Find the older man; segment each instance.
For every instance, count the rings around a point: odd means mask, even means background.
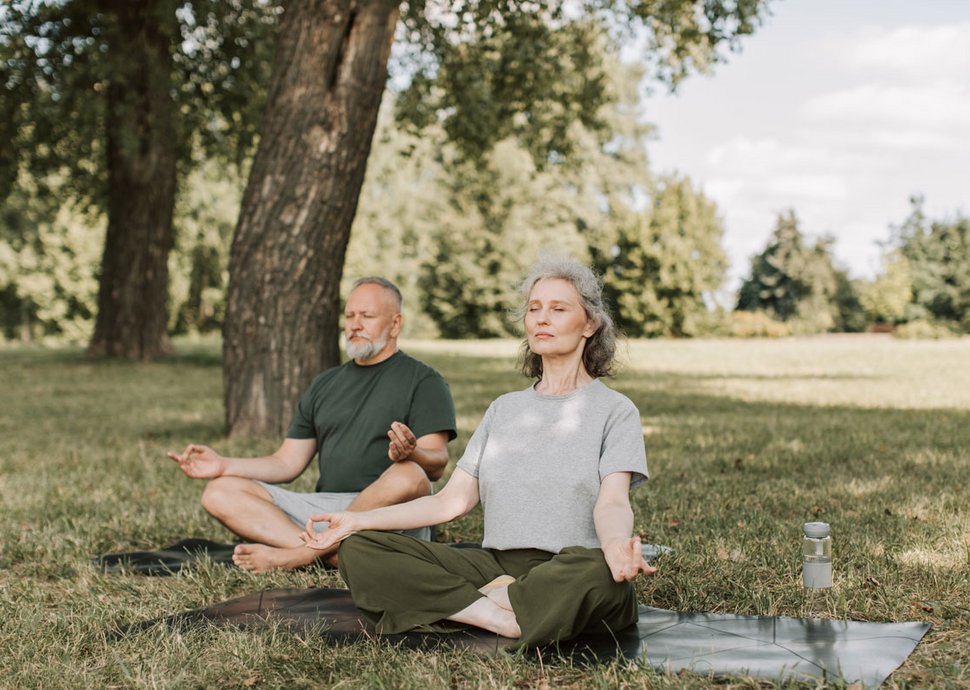
[[[402,300],[400,291],[387,279],[371,277],[357,280],[347,300],[345,310],[346,351],[351,361],[319,374],[301,398],[286,439],[274,454],[256,458],[225,458],[207,446],[190,444],[182,454],[167,453],[189,477],[209,480],[201,498],[204,509],[247,542],[237,546],[232,560],[241,568],[254,571],[297,568],[319,557],[335,564],[336,548],[322,554],[305,546],[300,536],[310,515],[341,510],[360,511],[406,501],[431,493],[430,481],[440,477],[448,462],[447,443],[456,436],[454,406],[447,384],[434,369],[398,350],[397,341],[402,325]],[[315,493],[297,493],[274,485],[297,479],[317,453],[320,473]],[[430,537],[427,527],[415,536]]]

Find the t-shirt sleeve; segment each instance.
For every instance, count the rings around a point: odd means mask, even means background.
[[[455,409],[449,386],[438,372],[424,377],[415,388],[409,412],[408,426],[417,438],[431,433],[444,432],[448,434],[448,441],[453,440],[457,434],[456,430]]]
[[[302,439],[317,439],[317,434],[315,429],[313,403],[314,398],[313,393],[313,384],[299,399],[289,430],[287,433],[287,438]]]
[[[481,422],[476,429],[468,443],[461,458],[456,467],[477,478],[479,474],[480,464],[488,439],[494,403],[487,410]]]
[[[627,400],[622,405],[618,405],[607,424],[602,444],[599,465],[600,482],[609,474],[617,472],[631,472],[631,489],[648,480],[648,473],[643,435],[639,412],[633,403]]]

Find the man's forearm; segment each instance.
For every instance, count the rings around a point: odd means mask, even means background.
[[[449,458],[447,448],[423,448],[418,445],[407,459],[413,461],[421,467],[432,481],[439,479],[442,475],[447,465]]]
[[[274,484],[292,481],[302,472],[302,468],[294,468],[291,463],[287,463],[274,455],[255,458],[226,458],[226,468],[222,476],[232,476],[261,481]]]

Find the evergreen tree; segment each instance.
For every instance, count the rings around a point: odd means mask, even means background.
[[[834,304],[838,287],[838,280],[831,253],[832,238],[821,238],[813,246],[806,243],[793,209],[778,216],[775,228],[764,251],[752,259],[750,276],[743,282],[739,290],[737,309],[743,311],[764,312],[776,320],[792,324],[794,332],[816,333],[830,331],[837,325],[838,311]]]

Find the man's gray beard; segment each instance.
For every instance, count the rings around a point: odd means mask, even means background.
[[[354,343],[348,338],[345,345],[345,351],[349,359],[365,361],[373,357],[383,350],[388,341],[388,334],[383,334],[373,341],[365,340],[360,343]]]

